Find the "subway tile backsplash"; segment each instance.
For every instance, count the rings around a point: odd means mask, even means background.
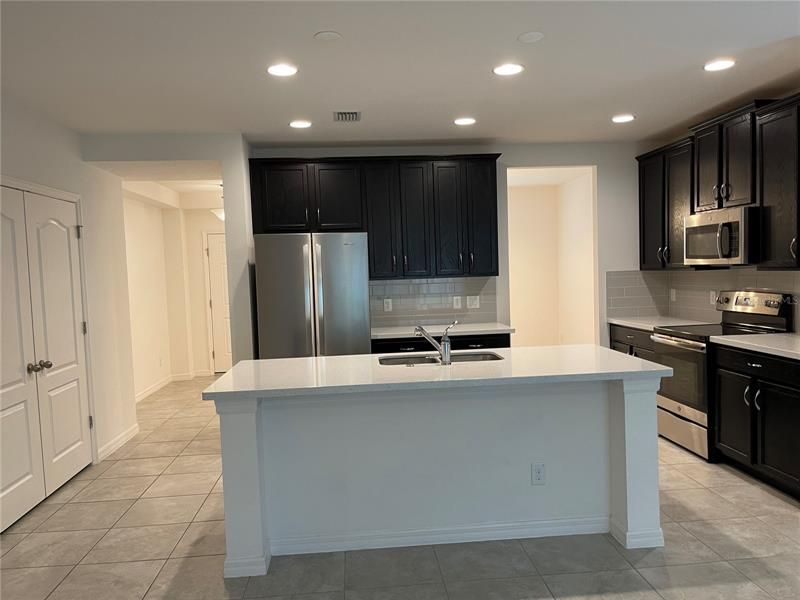
[[[442,324],[456,319],[462,323],[496,322],[497,306],[496,277],[484,278],[446,278],[407,280],[370,280],[370,314],[372,327],[382,327],[421,324]],[[479,296],[479,308],[467,308],[467,296]],[[384,301],[387,297],[392,300],[392,312],[384,312]],[[453,296],[461,297],[461,309],[453,308]]]
[[[607,273],[607,315],[611,317],[665,315],[699,321],[718,322],[721,317],[711,301],[711,295],[722,290],[757,288],[792,293],[800,300],[800,271],[760,271],[752,267],[716,270],[698,270],[649,272],[631,271]],[[800,328],[800,304],[795,301],[795,329]],[[670,290],[674,291],[674,300],[670,300]]]

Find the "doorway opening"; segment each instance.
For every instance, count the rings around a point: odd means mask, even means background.
[[[213,161],[172,161],[166,162],[106,163],[102,166],[123,178],[124,224],[135,396],[137,403],[172,382],[210,376],[231,368],[231,353],[225,244],[223,191],[220,164]]]
[[[596,168],[592,166],[561,167],[509,168],[507,173],[508,189],[508,228],[510,317],[516,331],[511,343],[517,346],[580,344],[595,344],[599,341],[598,267],[596,236]]]

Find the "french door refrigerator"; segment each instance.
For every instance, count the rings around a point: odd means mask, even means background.
[[[259,358],[275,358],[357,354],[365,354],[371,351],[369,304],[367,233],[300,233],[255,235],[255,269]]]

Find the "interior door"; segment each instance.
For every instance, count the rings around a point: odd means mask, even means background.
[[[91,449],[85,351],[82,329],[83,313],[77,231],[77,207],[73,203],[24,192],[31,298],[36,359],[43,367],[37,376],[39,408],[46,491],[48,495],[91,462]]]
[[[42,459],[38,399],[36,389],[36,375],[27,371],[27,363],[35,363],[23,195],[22,191],[1,187],[0,192],[0,280],[1,287],[0,308],[0,337],[2,341],[0,361],[0,530],[5,529],[45,497],[44,473]]]
[[[227,372],[232,366],[232,350],[230,328],[230,319],[225,239],[224,233],[208,234],[208,249],[209,281],[211,308],[211,323],[213,347],[213,368],[215,372]]]

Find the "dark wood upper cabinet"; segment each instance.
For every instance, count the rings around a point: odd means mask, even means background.
[[[498,276],[497,198],[496,156],[471,159],[465,160],[465,187],[467,211],[467,245],[468,254],[465,267],[468,273],[475,276]]]
[[[402,161],[399,165],[399,198],[401,210],[401,226],[403,250],[402,273],[408,277],[430,277],[434,271],[432,246],[433,234],[431,191],[431,161]]]
[[[640,226],[640,268],[644,270],[664,268],[663,255],[665,228],[664,187],[664,155],[660,152],[639,158],[639,204]]]
[[[800,487],[800,438],[797,434],[797,427],[800,422],[800,389],[759,380],[757,389],[753,397],[753,404],[756,416],[756,450],[753,462],[760,470],[792,487]]]
[[[719,189],[721,176],[720,167],[720,134],[718,125],[712,125],[696,133],[694,142],[695,148],[695,198],[694,211],[700,211],[718,208],[720,196]]]
[[[722,125],[722,177],[719,191],[723,207],[728,207],[752,204],[754,200],[754,114],[749,112],[743,115],[725,121]]]
[[[761,241],[762,261],[759,266],[779,268],[799,267],[797,243],[800,232],[800,181],[799,177],[800,167],[799,157],[800,151],[800,95],[759,112],[756,118],[756,195],[761,208]]]
[[[254,233],[307,231],[310,225],[310,191],[308,167],[305,163],[290,163],[292,164],[266,165],[251,171],[251,179],[253,203],[253,219]]]
[[[691,210],[692,188],[692,167],[693,145],[691,140],[686,140],[665,152],[664,162],[665,174],[666,241],[665,247],[662,253],[664,265],[671,267],[684,266],[684,218],[690,214]]]
[[[731,458],[747,464],[751,461],[752,449],[752,434],[751,409],[750,405],[755,390],[750,377],[722,369],[717,369],[716,376],[716,412],[715,445],[718,450]]]
[[[464,272],[464,209],[462,163],[458,161],[434,161],[432,165],[433,199],[434,215],[435,271],[437,276],[461,276]]]
[[[362,170],[363,192],[367,202],[369,259],[370,269],[370,277],[376,279],[397,277],[402,276],[400,226],[400,214],[398,196],[398,169],[396,161],[373,161],[364,164]]]
[[[361,164],[353,162],[342,163],[317,163],[310,166],[314,187],[314,207],[313,222],[317,231],[333,231],[360,230],[364,229],[363,208],[363,200],[361,188]]]

